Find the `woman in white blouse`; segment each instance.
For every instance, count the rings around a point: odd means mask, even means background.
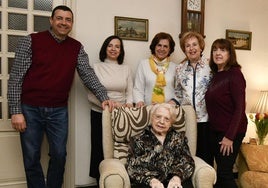
[[[175,43],[171,35],[167,33],[161,32],[155,35],[150,45],[151,55],[148,59],[141,60],[139,64],[137,69],[133,91],[134,102],[136,103],[136,107],[140,107],[146,105],[157,103],[161,103],[166,102],[174,96],[175,71],[176,64],[170,60],[170,56],[174,51]]]
[[[132,75],[130,69],[127,65],[123,64],[125,52],[124,51],[123,43],[121,38],[113,35],[108,37],[104,42],[100,50],[99,54],[99,58],[102,63],[96,63],[92,65],[97,76],[100,81],[104,86],[110,99],[114,101],[114,107],[125,106],[131,107],[133,103],[132,91],[133,85]],[[98,168],[100,163],[103,159],[102,140],[102,109],[99,102],[95,96],[90,92],[88,98],[92,106],[91,111],[91,155],[90,172],[90,176],[96,178],[98,184],[99,176],[100,176]]]

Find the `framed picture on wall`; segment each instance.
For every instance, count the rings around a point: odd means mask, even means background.
[[[127,17],[123,17],[115,16],[114,19],[114,31],[115,35],[116,35],[122,38],[122,39],[129,40],[148,41],[148,27],[149,23],[148,19],[134,18]]]
[[[251,44],[252,36],[252,32],[248,31],[235,30],[227,29],[226,32],[226,39],[229,39],[233,43],[235,48],[238,49],[247,50],[251,50]]]

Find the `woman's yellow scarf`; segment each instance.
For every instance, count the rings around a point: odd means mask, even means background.
[[[156,80],[155,85],[152,92],[152,103],[161,103],[165,102],[165,97],[164,88],[166,85],[166,83],[165,74],[168,68],[169,64],[169,58],[163,59],[165,60],[160,61],[155,57],[152,55],[149,59],[150,66],[152,71],[156,74]],[[158,64],[159,66],[156,65]]]

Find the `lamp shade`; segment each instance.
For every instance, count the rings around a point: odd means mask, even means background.
[[[261,91],[259,98],[257,102],[253,107],[251,110],[252,113],[267,113],[268,111],[268,90],[266,91]]]

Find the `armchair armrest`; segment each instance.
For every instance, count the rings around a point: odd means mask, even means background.
[[[196,156],[193,156],[193,158],[195,162],[195,169],[194,173],[192,177],[193,185],[196,185],[195,188],[213,188],[213,186],[216,182],[216,172],[214,168],[209,165],[204,161],[200,158]]]
[[[114,144],[112,136],[112,132],[111,113],[110,113],[107,105],[106,107],[103,111],[102,116],[102,123],[103,127],[102,129],[103,147],[104,159],[111,158],[113,158],[114,151],[113,150],[113,144]]]
[[[131,188],[130,180],[126,170],[125,167],[122,162],[117,159],[105,159],[100,163],[99,170],[101,175],[99,184],[100,188],[116,188],[120,187],[125,188]]]

